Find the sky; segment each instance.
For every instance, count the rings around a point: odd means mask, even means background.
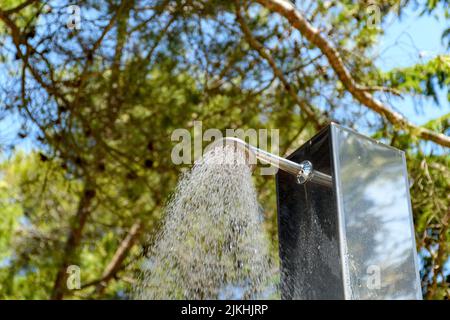
[[[380,56],[376,63],[378,67],[385,71],[398,67],[406,67],[419,62],[426,62],[440,54],[448,53],[445,45],[441,40],[442,31],[449,27],[445,19],[443,11],[438,12],[437,17],[426,15],[420,16],[420,12],[415,11],[410,8],[400,20],[394,19],[386,24],[385,35],[381,39],[379,46]],[[393,103],[398,110],[413,122],[419,125],[423,124],[430,120],[446,114],[450,112],[450,104],[447,98],[447,90],[442,90],[440,97],[441,108],[437,108],[433,101],[430,99],[424,103],[424,113],[417,113],[414,108],[415,98],[406,96],[403,100],[399,99],[392,99]]]

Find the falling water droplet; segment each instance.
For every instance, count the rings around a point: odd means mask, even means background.
[[[223,293],[228,290],[235,291],[237,287],[244,298],[259,298],[266,289],[274,269],[269,258],[269,247],[266,235],[263,230],[256,194],[252,181],[250,168],[245,164],[245,154],[229,146],[212,149],[194,164],[192,170],[181,177],[174,196],[167,206],[164,224],[150,252],[149,263],[143,263],[141,279],[135,290],[134,296],[139,299],[216,299],[229,295]]]

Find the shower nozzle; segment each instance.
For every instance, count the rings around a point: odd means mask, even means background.
[[[226,137],[213,143],[212,146],[223,145],[232,145],[246,152],[250,166],[256,165],[255,159],[259,159],[262,163],[273,165],[282,170],[295,176],[298,184],[304,184],[308,182],[316,183],[325,186],[331,187],[332,183],[332,177],[319,171],[315,170],[311,162],[306,160],[300,163],[297,163],[255,147],[238,138],[232,137]]]

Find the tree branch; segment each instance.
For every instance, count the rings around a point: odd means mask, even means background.
[[[8,15],[19,12],[20,11],[30,5],[38,1],[36,0],[28,0],[24,2],[11,9],[5,10],[4,13]]]
[[[129,251],[134,244],[138,237],[143,226],[142,222],[139,220],[132,225],[127,235],[123,240],[117,249],[113,257],[110,262],[105,269],[100,279],[97,283],[95,291],[97,294],[101,294],[105,289],[108,282],[113,278],[119,270]]]
[[[70,264],[75,253],[75,251],[81,241],[82,233],[88,217],[91,211],[90,209],[92,201],[96,193],[91,188],[91,183],[86,182],[84,189],[79,202],[78,207],[71,230],[70,231],[65,247],[64,253],[54,284],[51,296],[51,299],[56,300],[60,300],[64,297],[67,274],[67,268]]]
[[[249,44],[263,59],[267,61],[276,77],[281,81],[284,87],[291,97],[307,115],[307,118],[313,122],[316,129],[320,130],[324,125],[323,121],[318,120],[318,114],[307,104],[299,97],[294,88],[289,82],[286,78],[281,70],[277,66],[274,60],[266,48],[255,38],[253,36],[250,29],[246,23],[242,15],[240,7],[238,1],[236,1],[236,16],[246,40]]]
[[[345,65],[338,51],[333,47],[331,43],[320,34],[319,30],[312,26],[292,3],[286,0],[255,0],[260,4],[271,11],[279,14],[287,19],[293,27],[297,29],[308,41],[316,46],[326,56],[329,63],[339,79],[345,87],[357,101],[379,114],[384,116],[390,123],[401,128],[409,131],[414,135],[422,139],[432,141],[438,144],[446,147],[450,147],[450,137],[413,124],[400,114],[394,111],[372,96],[368,90],[356,82]]]
[[[36,52],[36,49],[28,43],[28,42],[21,32],[19,28],[11,18],[7,12],[0,9],[0,18],[11,31],[11,37],[13,42],[15,46],[19,57],[30,71],[35,80],[50,94],[48,95],[52,95],[56,98],[59,98],[65,105],[69,105],[69,102],[63,94],[57,90],[57,86],[54,84],[48,84],[41,75],[33,66],[29,61],[29,55]],[[22,52],[20,47],[21,45],[25,46],[27,50],[27,54],[25,56]]]

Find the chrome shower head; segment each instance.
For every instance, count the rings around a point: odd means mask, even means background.
[[[306,160],[300,163],[294,162],[285,158],[280,157],[276,155],[255,147],[238,138],[232,137],[226,137],[216,141],[209,146],[208,149],[218,146],[232,145],[236,148],[243,150],[246,154],[248,163],[252,169],[256,166],[256,159],[260,160],[262,163],[276,166],[278,168],[295,176],[298,184],[303,184],[310,182],[332,187],[332,178],[331,176],[318,171],[314,169],[313,165],[310,161]]]

